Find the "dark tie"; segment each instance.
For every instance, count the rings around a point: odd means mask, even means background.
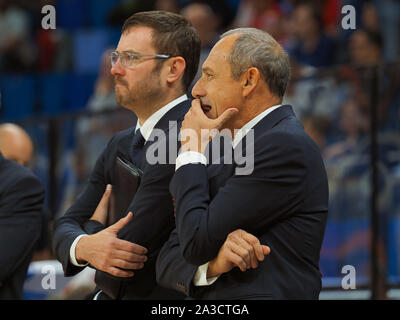
[[[145,140],[139,128],[134,135],[132,140],[131,149],[131,159],[133,164],[139,167],[139,161],[141,154],[145,141]]]

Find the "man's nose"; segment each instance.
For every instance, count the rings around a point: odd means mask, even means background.
[[[111,74],[115,76],[117,76],[115,75],[121,76],[125,75],[125,70],[121,64],[120,61],[120,59],[118,59],[111,68]]]
[[[192,95],[194,98],[198,98],[203,97],[207,94],[206,93],[202,85],[201,84],[201,79],[199,79],[195,84],[192,89]]]

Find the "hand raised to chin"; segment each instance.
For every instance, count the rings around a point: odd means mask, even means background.
[[[192,102],[192,106],[184,118],[180,132],[181,140],[181,151],[192,151],[204,153],[206,147],[209,142],[218,132],[222,127],[232,116],[238,112],[238,109],[234,108],[227,108],[217,119],[212,119],[208,118],[202,109],[201,104],[199,99],[194,99]]]

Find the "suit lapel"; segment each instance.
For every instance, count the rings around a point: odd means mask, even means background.
[[[256,135],[259,130],[263,132],[264,132],[272,128],[278,124],[278,123],[286,118],[291,116],[295,117],[295,113],[293,111],[292,106],[288,105],[283,105],[270,113],[258,122],[254,127],[255,135]]]
[[[253,144],[257,137],[262,136],[266,132],[271,129],[283,120],[289,117],[295,117],[292,107],[289,105],[283,105],[275,110],[268,114],[256,124],[253,128],[254,139]],[[244,136],[241,141],[237,144],[235,148],[234,153],[242,152],[240,156],[246,156],[247,150],[248,136]]]
[[[170,110],[158,121],[153,130],[142,151],[141,164],[145,166],[146,161],[145,156],[148,150],[151,146],[158,152],[162,152],[165,154],[157,154],[158,159],[164,159],[164,157],[168,164],[170,159],[169,152],[169,144],[173,143],[177,144],[176,153],[177,153],[179,145],[178,138],[179,128],[183,120],[184,116],[190,108],[191,104],[191,100],[188,99],[182,102]],[[163,130],[163,136],[159,138],[159,130]],[[177,155],[171,155],[175,158]],[[152,144],[157,143],[157,146]],[[171,134],[168,133],[172,130]]]

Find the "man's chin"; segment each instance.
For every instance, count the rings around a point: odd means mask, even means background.
[[[210,119],[215,119],[218,117],[210,111],[206,112],[203,113]]]

